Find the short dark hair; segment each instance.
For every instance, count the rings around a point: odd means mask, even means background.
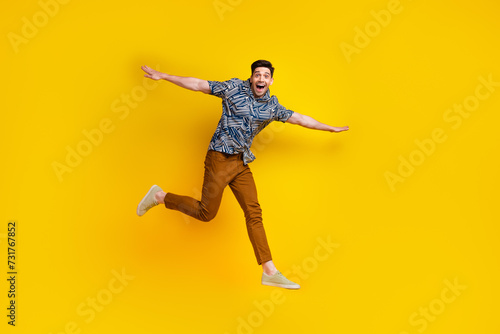
[[[269,69],[271,73],[271,77],[273,77],[274,71],[275,69],[269,61],[265,60],[258,60],[251,64],[252,75],[253,75],[256,68],[260,67],[264,67]]]

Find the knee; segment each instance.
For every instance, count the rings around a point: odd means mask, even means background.
[[[218,212],[202,212],[199,218],[199,220],[204,222],[208,222],[214,219],[217,213]]]

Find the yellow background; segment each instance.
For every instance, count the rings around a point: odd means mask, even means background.
[[[388,9],[389,0],[339,2],[323,1],[220,0],[226,7],[218,14],[213,1],[70,1],[51,8],[44,22],[42,5],[34,0],[5,3],[1,13],[2,87],[0,134],[2,163],[0,203],[2,277],[0,287],[3,333],[70,333],[74,323],[78,333],[439,333],[500,333],[498,319],[500,291],[498,225],[500,86],[455,130],[443,118],[447,109],[473,95],[481,77],[500,82],[498,3],[488,0],[466,1],[401,0],[398,14],[392,14],[389,24],[373,31],[369,43],[347,59],[341,50],[342,42],[355,46],[356,26],[363,31],[375,19],[371,12]],[[296,266],[310,269],[300,291],[285,291],[267,316],[255,304],[273,302],[273,288],[260,286],[260,268],[256,265],[240,207],[227,189],[217,218],[209,223],[198,222],[158,207],[139,219],[135,206],[153,183],[167,190],[196,197],[202,181],[204,154],[221,112],[220,100],[163,82],[146,91],[140,65],[148,65],[169,73],[211,80],[248,79],[251,61],[262,58],[271,60],[277,69],[271,90],[286,107],[336,126],[350,125],[351,131],[337,134],[308,130],[291,124],[265,129],[251,167],[257,182],[267,232],[276,265],[285,272]],[[7,277],[5,236],[8,220],[18,221],[17,249],[18,291],[17,327],[7,326]],[[385,177],[386,172],[397,173],[400,155],[406,159],[418,148],[414,141],[428,139],[435,128],[442,128],[447,137],[404,182],[397,183],[393,192]],[[91,131],[107,118],[112,128],[60,182],[53,168],[54,161],[65,165],[67,147],[74,149],[86,140],[83,131]],[[114,273],[123,271],[132,278],[90,322],[76,310],[90,298],[108,296]],[[316,248],[329,237],[340,246],[323,262],[314,257]],[[8,36],[23,36],[23,25],[35,17],[40,27],[22,43],[14,47]],[[441,302],[447,281],[465,286],[451,304]],[[413,314],[442,305],[446,307],[430,320]],[[127,104],[121,100],[134,93],[140,100]]]

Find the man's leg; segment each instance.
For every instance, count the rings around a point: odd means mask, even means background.
[[[253,176],[247,164],[242,171],[229,183],[229,185],[244,213],[245,217],[247,230],[258,264],[260,265],[272,260],[271,251],[270,251],[262,220],[262,211],[257,196],[257,191]]]
[[[222,197],[224,189],[230,181],[238,173],[237,157],[210,150],[207,154],[205,161],[205,168],[203,185],[202,190],[201,200],[197,200],[191,197],[169,193],[159,192],[155,197],[158,203],[164,202],[166,208],[179,211],[198,220],[205,221],[209,221],[215,217],[218,211]]]
[[[165,203],[165,208],[179,211],[201,221],[208,221],[214,218],[218,211],[224,190],[228,184],[242,168],[238,161],[238,155],[232,155],[209,150],[205,159],[205,174],[203,180],[203,187],[200,201],[188,196],[183,196],[170,193],[166,193],[157,186],[153,186],[139,204],[137,211],[140,217],[151,208],[161,203]]]
[[[261,283],[266,285],[291,289],[299,289],[301,286],[289,280],[278,271],[274,265],[262,221],[262,211],[258,202],[256,186],[253,176],[247,164],[242,171],[229,183],[229,185],[244,212],[249,237],[253,247],[258,264],[262,266],[263,271]]]

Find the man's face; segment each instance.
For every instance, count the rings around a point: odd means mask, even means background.
[[[273,79],[271,76],[271,72],[269,68],[263,67],[257,67],[252,75],[250,79],[251,89],[255,97],[259,98],[264,96],[268,90],[270,85],[273,83]]]

